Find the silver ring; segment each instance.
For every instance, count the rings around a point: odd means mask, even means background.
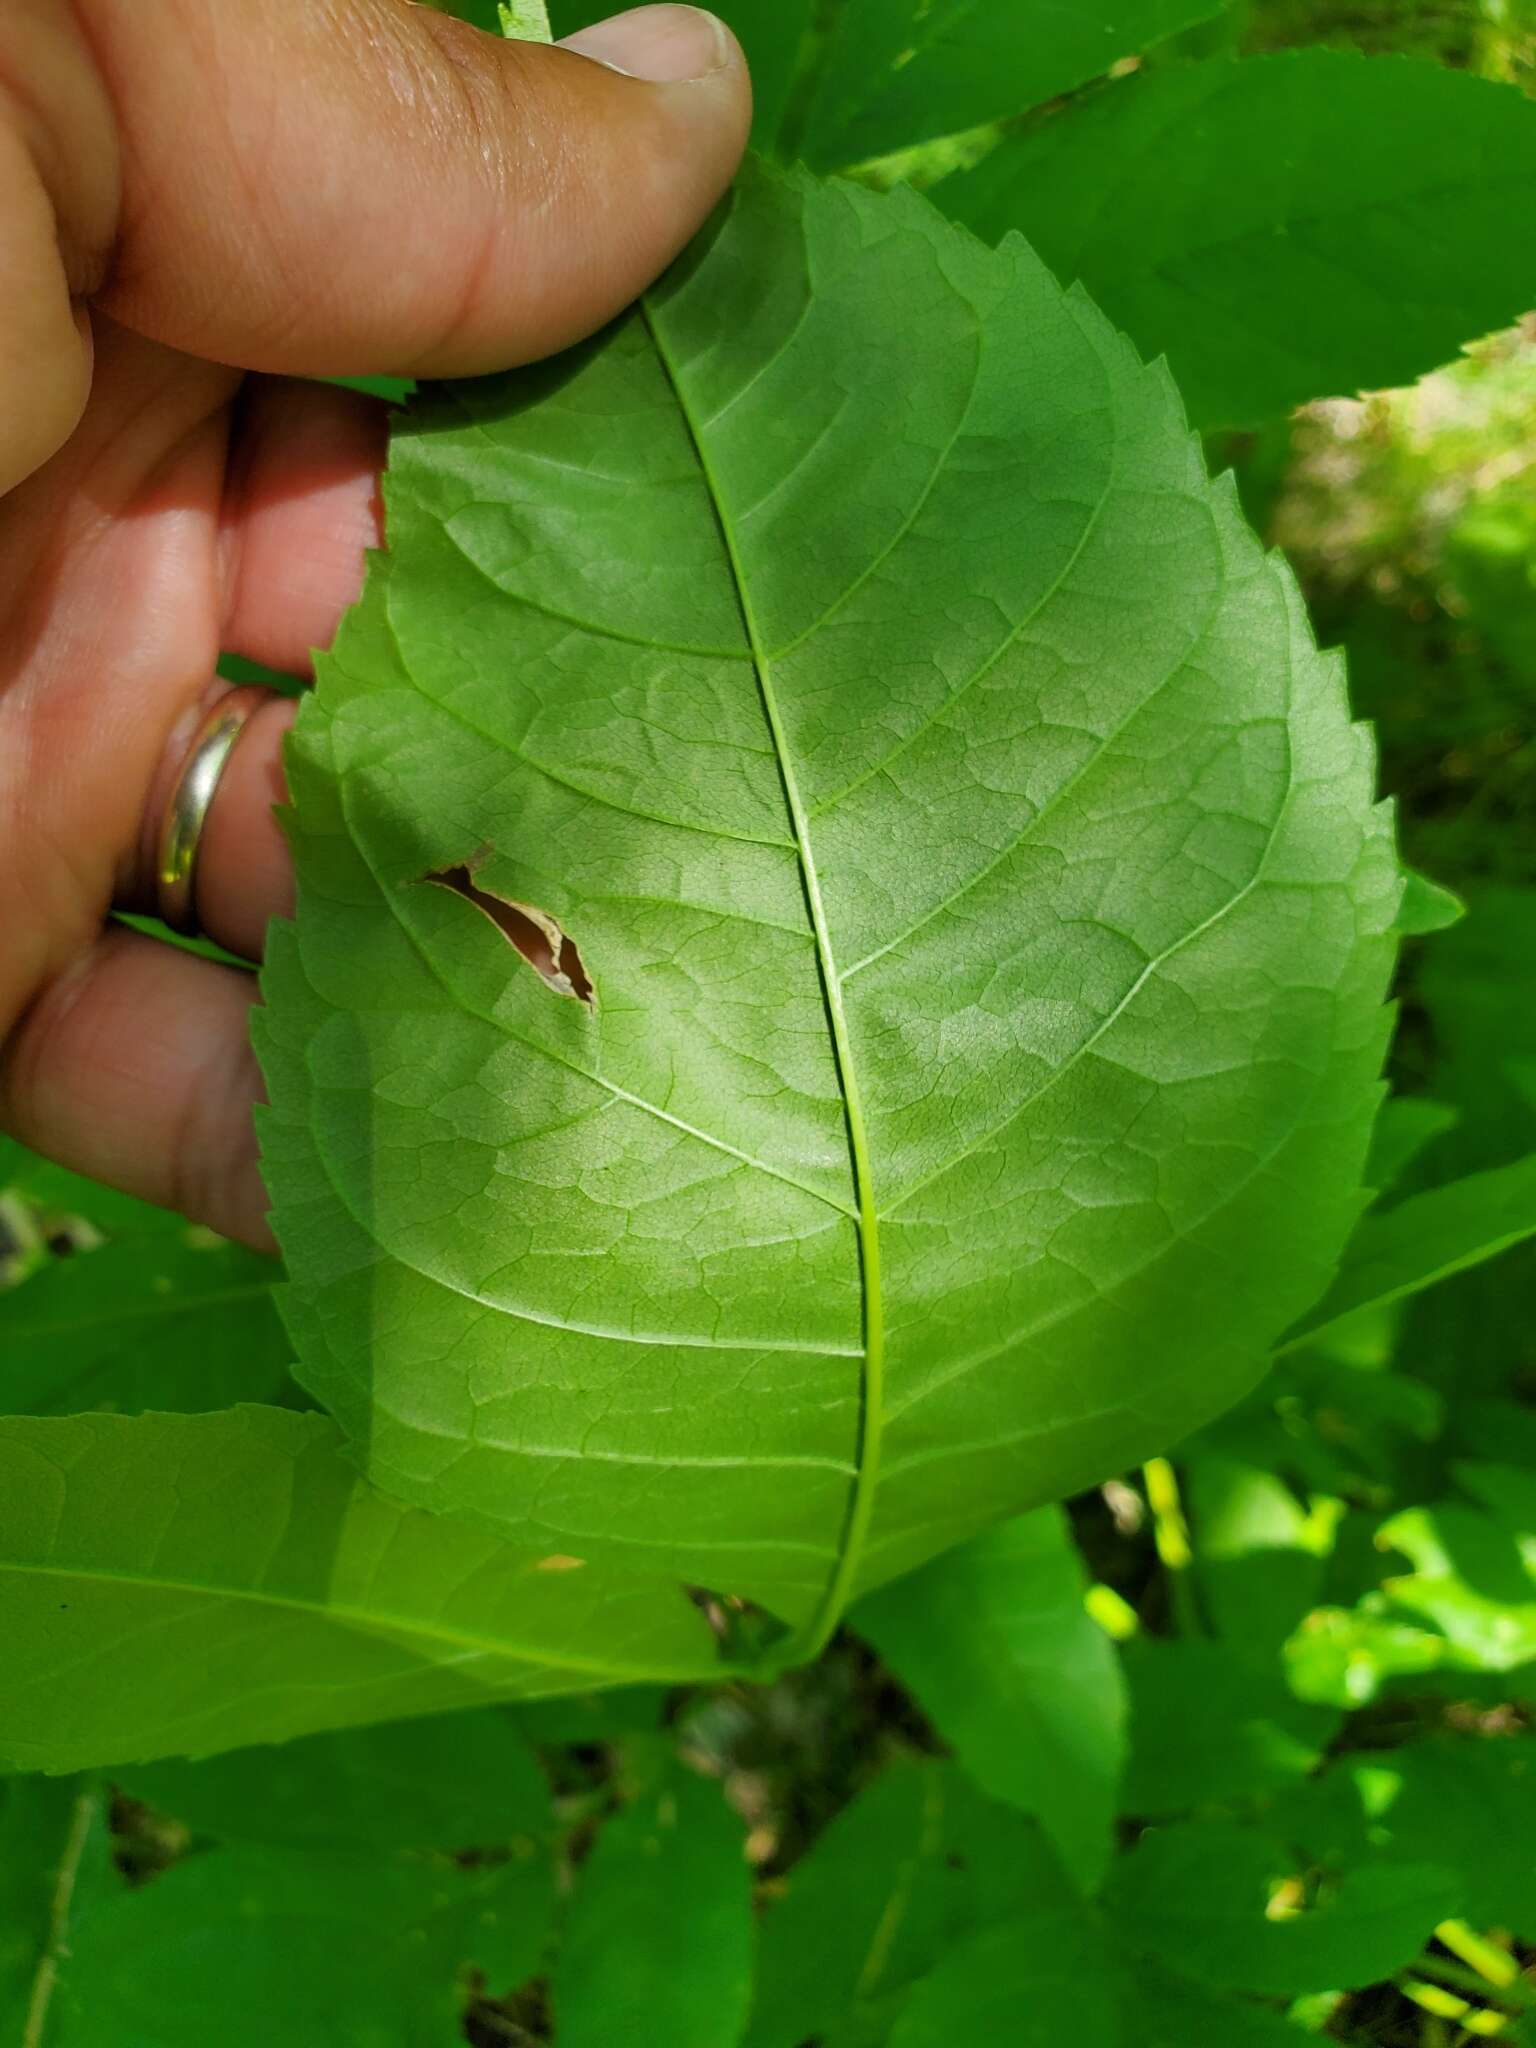
[[[155,874],[158,913],[164,923],[179,935],[192,936],[200,931],[196,902],[197,869],[203,831],[223,776],[240,735],[253,715],[275,693],[257,685],[233,688],[213,703],[196,732],[166,806],[158,843]]]

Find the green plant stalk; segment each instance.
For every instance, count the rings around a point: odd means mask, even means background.
[[[1421,2010],[1441,2020],[1454,2021],[1466,2034],[1476,2037],[1496,2038],[1504,2035],[1510,2023],[1508,2016],[1475,2006],[1468,2001],[1435,1985],[1404,1975],[1394,1980],[1400,1993]]]
[[[1480,1998],[1526,2010],[1536,2010],[1536,1990],[1521,1976],[1498,1984],[1492,1983],[1483,1975],[1432,1953],[1426,1953],[1415,1960],[1414,1969],[1421,1974],[1434,1977],[1455,1988]]]
[[[1152,1518],[1156,1552],[1168,1575],[1172,1612],[1181,1634],[1198,1637],[1206,1633],[1190,1573],[1195,1558],[1176,1473],[1167,1458],[1151,1458],[1141,1469]]]
[[[508,38],[550,44],[553,39],[546,0],[502,0],[499,10],[503,35]]]
[[[1464,1921],[1452,1920],[1441,1923],[1435,1930],[1437,1939],[1481,1978],[1501,1989],[1509,1989],[1519,1997],[1523,1990],[1519,1966],[1514,1957],[1492,1940],[1478,1933]],[[1536,2004],[1536,1993],[1531,1993],[1529,2002]]]
[[[70,1914],[84,1852],[102,1795],[99,1786],[87,1785],[75,1801],[51,1899],[46,1943],[34,1976],[20,2048],[41,2048],[62,1958],[68,1951]]]

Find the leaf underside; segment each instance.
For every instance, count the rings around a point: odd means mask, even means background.
[[[1398,874],[1365,733],[1349,724],[1338,659],[1317,654],[1293,582],[1246,531],[1228,481],[1209,482],[1170,385],[1015,239],[993,253],[915,199],[751,171],[698,247],[606,335],[550,365],[427,393],[397,436],[386,491],[390,539],[302,714],[291,758],[300,913],[272,942],[260,1035],[272,1102],[262,1130],[302,1375],[381,1487],[608,1574],[694,1583],[757,1599],[815,1649],[848,1601],[996,1520],[1124,1466],[1236,1397],[1277,1333],[1321,1290],[1351,1220],[1376,1091]],[[458,870],[578,948],[591,1003],[552,987],[477,902],[430,879]]]

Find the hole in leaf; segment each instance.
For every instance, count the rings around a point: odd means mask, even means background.
[[[553,991],[594,1007],[594,990],[574,941],[542,910],[488,893],[475,882],[472,864],[461,864],[424,877],[427,882],[452,890],[483,912]]]

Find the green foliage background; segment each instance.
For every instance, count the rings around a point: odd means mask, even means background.
[[[1317,403],[1293,419],[1209,415],[1212,463],[1234,465],[1249,514],[1299,569],[1322,640],[1348,647],[1355,710],[1376,720],[1408,860],[1467,900],[1458,924],[1431,901],[1405,951],[1393,1086],[1368,1173],[1379,1195],[1331,1295],[1293,1330],[1266,1381],[1235,1411],[1136,1472],[992,1530],[859,1605],[822,1660],[767,1686],[715,1681],[485,1706],[498,1679],[468,1652],[527,1596],[461,1536],[365,1493],[292,1377],[265,1266],[237,1250],[18,1154],[0,1151],[2,1405],[16,1418],[79,1416],[69,1455],[89,1462],[124,1419],[162,1410],[140,1465],[104,1464],[83,1498],[104,1519],[126,1499],[146,1527],[244,1500],[251,1544],[262,1544],[261,1487],[285,1499],[299,1469],[319,1473],[315,1530],[356,1529],[356,1588],[383,1554],[417,1563],[390,1642],[359,1655],[306,1575],[303,1535],[268,1582],[267,1621],[312,1637],[312,1668],[393,1710],[462,1709],[190,1763],[132,1764],[134,1712],[165,1713],[164,1664],[108,1634],[70,1691],[27,1675],[43,1603],[0,1644],[0,1726],[78,1748],[79,1775],[0,1782],[0,2043],[37,2048],[450,2043],[673,2048],[920,2048],[943,2042],[1281,2048],[1302,2038],[1435,2048],[1487,2038],[1536,2044],[1536,1266],[1536,644],[1536,334],[1505,322],[1536,296],[1515,207],[1476,244],[1506,298],[1497,335],[1408,390]],[[1520,6],[1272,3],[1197,22],[1145,59],[1146,83],[1234,51],[1407,52],[1491,81],[1530,84],[1536,27]],[[174,1614],[191,1733],[215,1669],[238,1724],[245,1623],[199,1562],[200,1586]],[[199,1415],[256,1400],[238,1474],[200,1453]],[[998,139],[986,127],[900,167],[961,177]],[[765,118],[819,132],[786,64]],[[1113,83],[1047,82],[1090,118]],[[270,1704],[273,1736],[304,1724],[299,1685]],[[0,1503],[0,1570],[16,1562],[15,1491]],[[710,1625],[736,1638],[754,1618],[715,1607]],[[95,1731],[106,1701],[122,1741],[109,1756]],[[967,131],[1008,110],[966,99]]]

